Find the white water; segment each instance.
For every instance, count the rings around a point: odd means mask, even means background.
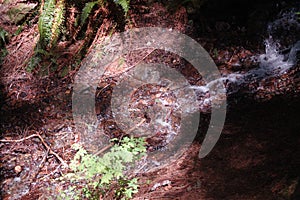
[[[174,112],[181,108],[186,113],[191,113],[199,111],[209,111],[212,106],[218,106],[220,102],[226,100],[223,93],[213,89],[220,88],[219,84],[227,84],[227,94],[236,93],[241,87],[253,82],[259,83],[266,79],[278,76],[285,73],[295,65],[297,61],[297,52],[300,51],[300,40],[294,44],[289,46],[288,50],[282,51],[281,45],[279,40],[273,38],[273,33],[279,29],[281,30],[286,27],[286,31],[290,31],[292,27],[300,30],[300,23],[295,18],[297,17],[294,11],[288,13],[284,13],[276,20],[268,25],[268,38],[264,40],[265,49],[264,53],[257,55],[253,58],[258,63],[258,67],[245,72],[239,72],[223,75],[221,78],[213,80],[201,86],[184,86],[195,91],[198,100],[196,103],[194,98],[187,95],[177,99],[179,101],[172,104],[167,108],[171,106]],[[158,118],[156,121],[161,129],[163,129],[170,133],[167,137],[167,143],[172,140],[172,138],[176,133],[170,122],[162,118]],[[176,97],[180,96],[180,87],[171,91]],[[262,88],[261,84],[257,84],[257,88],[251,88],[253,93]]]
[[[290,48],[289,52],[285,54],[280,43],[280,39],[285,39],[279,37],[285,37],[292,31],[300,32],[300,24],[295,10],[290,10],[292,11],[281,13],[279,16],[274,22],[268,24],[267,32],[269,36],[264,42],[265,46],[265,53],[257,56],[257,59],[259,63],[259,69],[250,70],[247,74],[253,74],[260,77],[266,77],[270,76],[279,75],[285,72],[295,65],[297,60],[297,52],[300,48],[300,40],[295,43],[296,44],[291,44],[287,50]]]
[[[203,86],[192,86],[191,88],[199,92],[206,93],[213,87],[210,86],[220,83],[226,83],[227,85],[231,85],[230,90],[227,89],[227,94],[231,94],[237,92],[242,85],[249,83],[253,81],[259,82],[265,79],[278,76],[285,73],[294,66],[297,62],[297,54],[300,50],[300,39],[295,43],[290,45],[287,49],[282,49],[279,39],[274,39],[273,35],[277,37],[278,33],[284,32],[283,37],[290,33],[288,32],[294,30],[292,31],[300,32],[300,24],[295,10],[291,10],[293,11],[281,13],[279,17],[274,22],[270,23],[267,28],[268,34],[268,38],[264,40],[265,49],[265,53],[255,56],[254,58],[259,64],[257,68],[252,69],[245,73],[240,72],[232,73],[227,75],[223,75],[222,78],[212,81]],[[211,102],[219,97],[210,94],[209,98],[203,99],[199,102]],[[253,92],[254,92],[259,88],[255,88]],[[201,110],[203,106],[200,105]]]

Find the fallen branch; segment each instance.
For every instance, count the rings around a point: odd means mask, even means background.
[[[151,51],[141,59],[132,65],[126,68],[125,70],[115,74],[109,76],[107,77],[111,78],[117,77],[129,71],[133,68],[134,68],[143,61],[151,54],[157,49],[151,49]],[[103,74],[108,70],[106,69],[104,73]]]
[[[97,156],[101,154],[110,148],[113,147],[114,144],[112,143],[108,145],[101,149],[93,155]]]
[[[126,134],[129,134],[141,125],[147,120],[144,118],[143,118],[140,122],[133,127],[127,131],[126,130]]]
[[[0,142],[22,142],[29,139],[36,137],[39,138],[42,143],[46,148],[48,153],[54,155],[61,163],[64,167],[68,168],[68,164],[56,153],[50,148],[44,140],[41,135],[37,134],[33,134],[31,135],[21,139],[13,140],[6,140],[4,139],[0,140]]]

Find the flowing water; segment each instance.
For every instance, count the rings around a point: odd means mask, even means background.
[[[259,90],[266,90],[264,83],[273,78],[278,79],[280,76],[285,74],[297,64],[297,54],[300,50],[300,38],[295,37],[290,40],[290,44],[284,41],[285,45],[281,44],[281,39],[280,34],[283,38],[290,32],[300,32],[300,24],[296,13],[293,9],[292,11],[281,13],[277,19],[273,22],[269,23],[267,30],[268,35],[264,42],[265,49],[264,53],[256,55],[252,57],[253,61],[257,63],[257,67],[246,71],[241,71],[222,75],[221,78],[211,81],[201,86],[186,86],[189,88],[194,90],[198,99],[197,103],[196,105],[193,98],[183,98],[173,105],[173,107],[179,107],[179,105],[188,105],[190,109],[184,109],[186,115],[192,113],[199,111],[205,112],[210,111],[212,106],[216,106],[225,100],[223,95],[219,95],[218,91],[214,91],[214,88],[221,88],[216,85],[222,84],[226,85],[227,95],[238,93],[241,88],[247,87],[249,93],[255,93]],[[143,170],[148,169],[153,167],[162,165],[159,158],[152,158],[146,162],[150,165]],[[169,133],[174,133],[174,125],[171,124],[172,121],[164,120],[164,124],[160,124],[160,127],[166,128]],[[172,147],[172,141],[168,141],[164,150],[168,150],[169,143]],[[256,83],[257,87],[248,88],[251,83]],[[175,97],[179,92],[174,90]],[[277,91],[270,91],[274,93]]]
[[[287,35],[291,32],[295,33],[300,32],[300,25],[298,17],[295,10],[290,11],[281,13],[277,19],[273,22],[269,24],[267,28],[268,36],[264,41],[265,48],[265,52],[252,57],[253,61],[258,63],[258,67],[247,71],[231,73],[226,75],[222,75],[222,78],[212,81],[203,86],[194,86],[190,87],[201,93],[207,93],[213,85],[218,84],[226,83],[227,87],[227,94],[233,94],[239,91],[241,87],[251,83],[251,82],[255,82],[261,85],[260,83],[268,79],[279,76],[288,72],[292,68],[296,65],[297,61],[297,54],[300,50],[300,38],[291,38],[292,44],[285,44],[284,47],[281,43],[281,38],[288,37]],[[216,96],[211,96],[205,101],[212,101],[219,98]],[[262,87],[258,87],[248,91],[254,93]],[[200,110],[204,107],[200,105]]]

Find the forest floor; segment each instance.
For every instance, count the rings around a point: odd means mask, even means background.
[[[296,199],[299,191],[300,148],[299,121],[298,113],[300,113],[299,85],[288,84],[285,88],[294,88],[293,92],[269,96],[260,101],[254,98],[255,95],[245,98],[238,95],[230,98],[225,124],[220,139],[210,154],[202,159],[197,158],[204,134],[205,124],[199,124],[199,134],[180,158],[161,168],[136,174],[139,179],[139,191],[133,199],[215,199],[250,200]],[[64,162],[68,163],[76,152],[70,147],[81,139],[75,127],[72,114],[72,85],[81,60],[76,57],[83,47],[84,41],[78,40],[71,43],[63,42],[59,43],[56,51],[58,68],[43,76],[36,71],[28,72],[26,65],[34,53],[34,49],[38,40],[37,19],[33,17],[32,24],[25,24],[18,34],[11,37],[6,45],[8,53],[3,59],[0,71],[1,78],[0,121],[1,138],[0,149],[0,163],[1,199],[47,199],[47,189],[53,187],[57,190],[62,189],[52,185],[52,180],[59,177],[65,172],[63,166]],[[179,31],[192,37],[201,44],[212,57],[224,74],[256,67],[249,57],[264,50],[262,42],[246,34],[244,29],[218,19],[209,19],[216,24],[198,24],[198,27],[210,26],[210,33],[197,33],[197,25],[190,19],[185,8],[181,7],[171,12],[161,3],[143,4],[139,1],[132,1],[128,23],[124,26],[125,30],[142,27],[162,27]],[[177,69],[192,82],[198,79],[186,62],[171,54],[157,50],[127,55],[126,61],[130,67],[141,61],[152,63],[162,61]],[[0,3],[0,26],[12,35],[19,27],[5,13],[16,5],[20,5],[21,1],[11,1],[11,4]],[[91,46],[100,41],[113,24],[107,19],[100,27]],[[111,93],[112,88],[105,86],[115,84],[117,77],[100,84],[99,88],[103,92],[102,97]],[[103,107],[108,107],[107,102],[101,102],[96,99],[96,112],[99,116]],[[295,74],[299,78],[299,69],[290,73]],[[242,60],[241,65],[234,65]]]

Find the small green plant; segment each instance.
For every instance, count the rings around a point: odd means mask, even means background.
[[[6,48],[6,44],[8,36],[8,34],[5,30],[0,27],[0,61],[1,63],[3,59],[8,53],[8,52]]]
[[[18,26],[18,28],[13,35],[15,36],[19,35],[22,31],[24,26],[25,23],[26,25],[26,22],[22,23],[24,24]]]
[[[96,5],[103,6],[106,1],[107,0],[97,0],[99,1],[94,1],[85,3],[85,5],[80,16],[80,26],[82,26],[84,25],[86,21],[93,9]],[[128,13],[129,9],[130,0],[114,0],[114,3],[121,6],[126,15]]]
[[[5,47],[8,35],[8,34],[5,30],[0,27],[0,48],[1,48]]]
[[[58,43],[60,38],[65,38],[67,33],[65,27],[64,28],[65,22],[66,6],[68,2],[66,4],[65,0],[45,0],[41,5],[41,11],[38,22],[39,40],[37,44],[35,49],[35,53],[30,61],[27,66],[26,70],[30,72],[34,70],[38,66],[40,66],[42,71],[48,72],[50,70],[45,66],[49,66],[49,64],[43,65],[38,65],[44,61],[55,60],[57,59],[52,59],[43,52],[49,52],[50,55],[54,55],[54,50]],[[77,28],[75,36],[73,35],[72,37],[76,37],[77,33],[83,30],[88,19],[92,14],[92,12],[95,6],[102,7],[107,3],[107,0],[97,0],[95,1],[87,1],[81,9],[81,14],[79,15],[74,23],[75,27],[79,27]],[[114,3],[121,6],[124,11],[126,16],[129,9],[130,0],[114,0]],[[56,68],[56,62],[51,63],[52,68]],[[17,31],[19,32],[21,29]]]
[[[114,0],[115,4],[120,5],[125,13],[125,16],[127,14],[129,10],[130,0]]]
[[[131,179],[124,177],[124,173],[127,168],[131,164],[145,155],[146,150],[145,143],[143,138],[124,137],[118,144],[116,138],[111,141],[117,143],[112,146],[109,152],[105,153],[102,157],[88,153],[84,148],[77,144],[72,147],[77,150],[77,152],[69,166],[72,172],[65,174],[60,180],[70,185],[67,190],[60,194],[60,199],[81,199],[85,198],[90,199],[98,199],[106,193],[112,185],[116,188],[115,193],[116,198],[128,199],[132,197],[132,195],[138,191],[138,186],[136,178]]]
[[[80,26],[83,26],[85,24],[86,20],[89,16],[92,10],[97,4],[101,6],[105,5],[103,4],[105,3],[101,0],[99,0],[97,1],[89,2],[85,4],[85,6],[82,10],[82,12],[80,18]]]
[[[39,36],[39,40],[35,48],[35,52],[31,59],[27,65],[26,70],[29,72],[33,71],[39,64],[43,60],[49,60],[52,62],[51,65],[56,65],[56,58],[52,58],[53,52],[52,50],[57,46],[58,40],[61,35],[63,29],[65,10],[65,0],[45,0],[45,1],[41,8],[42,11],[39,18],[38,23]],[[41,71],[44,73],[50,70],[42,65]]]
[[[118,183],[120,187],[116,191],[116,195],[119,199],[120,198],[124,197],[128,199],[132,198],[132,195],[138,192],[138,182],[137,184],[138,179],[136,178],[134,178],[129,180],[121,179],[118,182]]]
[[[40,35],[39,44],[39,48],[45,50],[49,48],[53,48],[57,43],[57,41],[60,35],[62,26],[64,21],[65,5],[64,0],[45,0],[45,3],[42,9],[42,12],[39,18],[38,24],[38,28]]]

